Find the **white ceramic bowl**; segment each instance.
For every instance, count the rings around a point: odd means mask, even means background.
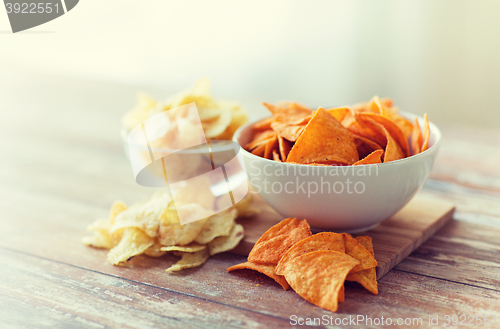
[[[435,125],[430,122],[430,136],[429,149],[417,155],[388,163],[354,166],[311,166],[282,163],[262,158],[241,149],[246,170],[250,183],[264,200],[274,209],[285,218],[294,217],[307,219],[310,225],[316,228],[355,233],[375,227],[382,221],[393,215],[405,206],[421,188],[431,172],[441,141],[441,133]],[[253,121],[242,126],[235,134],[233,140],[243,146],[251,140]],[[413,121],[416,115],[400,112],[401,115]],[[423,118],[418,117],[420,126],[423,127]]]

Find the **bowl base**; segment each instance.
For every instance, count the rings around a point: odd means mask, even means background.
[[[378,226],[381,223],[378,223],[371,225],[353,229],[352,230],[348,229],[334,230],[336,229],[329,229],[323,228],[311,227],[311,231],[314,233],[317,233],[326,231],[330,231],[338,233],[344,233],[354,234],[367,231],[372,229]]]

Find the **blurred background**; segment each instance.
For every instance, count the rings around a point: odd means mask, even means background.
[[[222,98],[240,100],[253,117],[263,115],[262,101],[295,100],[310,106],[340,106],[370,99],[374,95],[392,97],[401,110],[422,114],[427,111],[431,120],[439,124],[456,124],[486,127],[499,127],[500,85],[500,1],[437,1],[263,1],[241,2],[229,1],[83,0],[70,12],[56,20],[23,32],[12,35],[6,12],[0,10],[0,99],[3,103],[1,111],[10,111],[16,99],[27,106],[39,106],[43,110],[44,102],[65,102],[66,106],[73,106],[81,100],[86,106],[123,108],[123,113],[133,106],[136,91],[145,90],[162,99],[190,85],[199,77],[211,78],[214,96]]]

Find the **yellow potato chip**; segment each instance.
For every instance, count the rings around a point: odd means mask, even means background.
[[[165,213],[172,199],[169,193],[160,191],[153,195],[151,199],[145,203],[141,204],[137,204],[127,209],[120,212],[116,215],[115,221],[110,230],[111,234],[121,229],[131,227],[137,227],[153,238],[157,236],[158,229],[161,221],[166,215]]]
[[[161,250],[162,246],[159,242],[158,239],[155,239],[154,244],[144,251],[144,255],[145,254],[150,257],[160,257],[167,253],[166,252]]]
[[[256,271],[265,275],[271,278],[283,287],[284,290],[288,290],[290,286],[287,282],[284,277],[275,273],[275,265],[271,264],[261,264],[250,262],[244,262],[246,263],[239,264],[228,268],[227,271],[230,272],[237,270],[247,269]]]
[[[128,208],[125,203],[124,203],[120,201],[115,201],[112,206],[110,210],[109,217],[110,224],[113,225],[116,219],[116,216],[120,213]]]
[[[234,249],[239,243],[242,239],[244,235],[244,230],[243,226],[239,224],[235,224],[232,228],[228,236],[221,236],[216,238],[210,242],[208,244],[209,251],[211,256],[220,253]]]
[[[166,211],[166,216],[163,217],[160,223],[158,236],[160,243],[165,246],[178,245],[186,245],[194,241],[203,228],[206,219],[190,222],[181,226],[178,216],[179,211],[185,219],[192,215],[199,218],[207,214],[207,210],[198,204],[189,204],[177,207],[174,207],[172,203]]]
[[[235,205],[235,208],[238,212],[237,216],[240,217],[251,217],[261,212],[261,208],[253,207],[252,204],[253,200],[253,196],[252,193],[247,193],[246,196]]]
[[[358,260],[360,263],[353,268],[351,272],[358,272],[362,270],[374,268],[377,266],[377,262],[372,254],[360,243],[354,238],[350,235],[346,233],[342,233],[344,238],[345,248],[345,253],[350,256]]]
[[[280,260],[276,268],[276,274],[284,275],[283,270],[286,263],[294,258],[307,253],[314,251],[325,250],[330,250],[345,253],[345,248],[343,236],[340,234],[329,232],[322,232],[324,233],[319,233],[306,238],[294,244],[286,253]]]
[[[248,260],[255,263],[265,263],[277,265],[282,256],[287,252],[287,250],[297,242],[307,237],[311,236],[310,226],[305,219],[300,221],[296,218],[288,218],[280,222],[272,227],[261,236],[249,253]]]
[[[109,251],[107,258],[109,263],[113,265],[119,265],[124,263],[133,257],[142,253],[151,246],[153,245],[154,239],[149,236],[139,229],[135,227],[128,227],[124,229],[123,234],[119,243]]]
[[[357,260],[341,252],[321,250],[308,253],[294,258],[285,264],[284,269],[284,275],[286,280],[293,289],[302,297],[315,305],[331,311],[336,312],[338,306],[339,294],[344,283],[345,278],[351,269],[359,263]]]
[[[228,236],[233,226],[238,213],[236,209],[228,209],[207,218],[202,228],[202,229],[196,237],[195,242],[202,244],[206,244],[208,243],[217,237],[222,236]]]
[[[186,268],[191,268],[199,266],[206,262],[209,257],[209,253],[208,249],[204,249],[199,251],[191,253],[192,252],[187,252],[182,254],[182,258],[177,263],[166,269],[166,273],[167,272],[179,271]]]
[[[109,249],[113,248],[116,244],[109,233],[110,223],[108,219],[98,219],[92,224],[87,227],[87,231],[95,233],[91,236],[87,236],[82,239],[82,242],[86,245],[91,246],[97,248],[104,248]]]
[[[169,252],[171,251],[175,251],[186,252],[191,253],[200,251],[205,249],[208,247],[205,245],[201,245],[197,243],[190,243],[190,244],[183,246],[165,246],[161,247],[161,251]]]

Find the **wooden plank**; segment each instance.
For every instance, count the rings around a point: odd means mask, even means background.
[[[405,208],[370,231],[360,233],[355,235],[367,235],[373,238],[375,254],[378,263],[377,270],[377,277],[380,278],[388,272],[451,220],[454,210],[454,204],[439,200],[433,200],[425,197],[425,193],[419,193]],[[259,198],[256,198],[257,205],[262,209],[262,213],[249,219],[242,219],[237,221],[245,227],[245,236],[239,245],[231,252],[247,256],[253,246],[267,229],[283,219]]]
[[[90,328],[116,327],[125,328],[213,328],[226,327],[231,328],[267,326],[274,327],[286,325],[286,320],[218,303],[211,302],[196,294],[188,295],[113,277],[74,267],[5,250],[0,250],[0,324],[1,328],[10,327]]]
[[[307,318],[343,318],[360,315],[375,318],[420,318],[424,328],[429,315],[475,315],[500,316],[499,292],[393,270],[381,280],[379,296],[372,295],[355,283],[346,283],[346,301],[340,304],[338,312],[334,314],[310,304],[291,290],[285,291],[271,280],[261,274],[249,271],[230,274],[225,271],[225,265],[239,263],[243,257],[229,254],[219,255],[201,269],[190,269],[169,279],[175,282],[158,286],[140,283],[150,279],[150,272],[157,272],[151,260],[135,262],[133,270],[113,267],[128,276],[127,280],[102,274],[92,269],[80,268],[10,251],[0,250],[0,261],[3,265],[0,269],[0,304],[0,323],[7,325],[40,327],[41,323],[53,328],[120,326],[125,328],[178,327],[269,327],[288,326],[292,316]],[[366,327],[381,328],[385,326],[370,326],[361,324],[351,328]]]

